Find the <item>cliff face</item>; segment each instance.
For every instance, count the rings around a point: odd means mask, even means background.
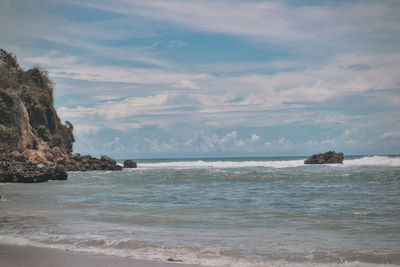
[[[45,72],[36,67],[27,71],[23,71],[20,67],[15,57],[0,48],[0,154],[8,153],[15,151],[22,153],[28,150],[41,151],[46,148],[53,148],[57,147],[65,154],[71,154],[74,140],[72,123],[66,122],[66,125],[62,124],[54,108],[53,88],[53,84]]]
[[[53,94],[54,84],[48,77],[47,73],[36,67],[25,72],[19,65],[15,57],[0,48],[0,182],[40,182],[52,179],[67,179],[67,170],[118,170],[122,169],[115,161],[105,156],[99,159],[88,156],[72,155],[72,149],[74,140],[73,126],[68,120],[64,126],[54,108],[54,101]]]

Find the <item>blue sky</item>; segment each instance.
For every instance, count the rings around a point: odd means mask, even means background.
[[[304,155],[331,150],[342,151],[346,154],[400,154],[400,1],[256,1],[220,0],[212,1],[190,0],[115,0],[111,1],[99,0],[1,0],[0,5],[0,47],[17,55],[25,69],[37,65],[47,70],[56,83],[55,104],[61,120],[70,120],[75,126],[76,141],[73,151],[85,154],[106,154],[119,158],[227,156],[281,156]]]

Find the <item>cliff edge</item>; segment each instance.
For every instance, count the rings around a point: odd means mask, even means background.
[[[67,179],[67,170],[121,170],[114,160],[106,156],[99,159],[88,156],[72,155],[73,144],[75,140],[73,133],[73,125],[68,120],[63,125],[54,107],[54,99],[53,94],[54,84],[49,78],[46,72],[37,67],[25,71],[19,66],[16,57],[0,48],[0,182],[39,182],[54,179]]]

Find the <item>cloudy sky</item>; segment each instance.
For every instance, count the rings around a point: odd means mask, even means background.
[[[76,140],[74,152],[97,155],[106,154],[119,158],[222,156],[252,156],[303,155],[330,150],[343,151],[347,154],[400,154],[400,1],[284,0],[280,1],[238,0],[150,0],[0,0],[0,47],[16,54],[25,69],[37,65],[48,71],[56,83],[55,104],[60,117],[74,123]]]

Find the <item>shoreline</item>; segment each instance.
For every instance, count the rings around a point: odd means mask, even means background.
[[[21,267],[25,266],[36,267],[48,267],[52,266],[63,267],[79,266],[92,267],[149,267],[201,267],[198,265],[190,265],[183,263],[169,262],[162,262],[132,259],[113,256],[74,251],[52,248],[38,247],[27,245],[0,244],[0,267]]]

